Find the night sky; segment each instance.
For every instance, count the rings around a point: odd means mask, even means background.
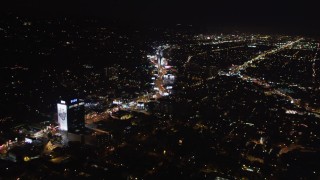
[[[10,11],[17,12],[21,14],[40,16],[72,16],[81,18],[84,17],[100,17],[117,22],[130,25],[142,24],[157,25],[164,25],[180,23],[211,26],[222,25],[226,26],[233,25],[248,27],[260,27],[287,28],[293,30],[300,30],[317,32],[320,28],[320,24],[318,19],[319,15],[316,3],[305,1],[278,1],[274,0],[262,1],[244,0],[230,1],[209,1],[197,0],[193,1],[179,0],[151,0],[147,1],[143,0],[111,0],[107,1],[89,0],[50,0],[46,1],[40,0],[8,0],[1,6],[1,10],[6,12]]]

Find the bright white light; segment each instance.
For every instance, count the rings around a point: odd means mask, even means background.
[[[140,107],[144,107],[144,104],[142,103],[138,103],[137,106]]]
[[[28,138],[25,138],[25,143],[30,143],[31,144],[32,143],[32,139]]]
[[[119,105],[123,103],[119,100],[115,100],[114,99],[113,104]]]

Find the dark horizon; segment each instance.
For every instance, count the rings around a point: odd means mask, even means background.
[[[127,0],[102,2],[94,1],[87,2],[83,0],[77,1],[72,0],[67,2],[58,1],[44,2],[37,0],[22,2],[15,0],[8,2],[4,2],[0,9],[2,13],[12,13],[24,16],[28,16],[41,18],[56,17],[69,17],[81,19],[88,18],[95,18],[102,19],[106,21],[126,26],[158,26],[162,27],[176,25],[174,24],[193,25],[204,29],[231,28],[237,30],[260,31],[285,33],[318,35],[318,31],[320,30],[320,26],[317,22],[316,7],[313,3],[306,3],[302,4],[295,2],[283,2],[271,1],[258,3],[253,1],[241,2],[230,1],[226,2],[218,2],[198,1],[193,3],[178,0],[173,2],[168,1],[148,2],[131,2]]]

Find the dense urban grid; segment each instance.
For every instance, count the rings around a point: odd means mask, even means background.
[[[178,24],[170,28],[157,28],[153,27],[127,28],[114,25],[107,25],[98,20],[77,20],[68,18],[42,19],[8,15],[0,18],[0,74],[1,78],[0,121],[0,176],[4,178],[27,179],[70,178],[162,179],[166,178],[179,179],[243,179],[267,179],[300,178],[315,179],[320,178],[320,168],[318,161],[320,157],[320,68],[319,39],[305,36],[290,36],[277,34],[202,32],[189,25]],[[61,123],[67,116],[69,120],[65,130]]]

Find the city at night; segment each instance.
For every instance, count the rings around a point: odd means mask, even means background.
[[[0,179],[34,180],[43,179],[120,179],[131,180],[154,179],[212,179],[216,180],[241,179],[320,179],[320,29],[318,8],[314,2],[271,1],[265,2],[244,1],[193,1],[171,0],[140,2],[125,0],[96,1],[76,0],[64,1],[14,0],[2,2],[0,11]]]

